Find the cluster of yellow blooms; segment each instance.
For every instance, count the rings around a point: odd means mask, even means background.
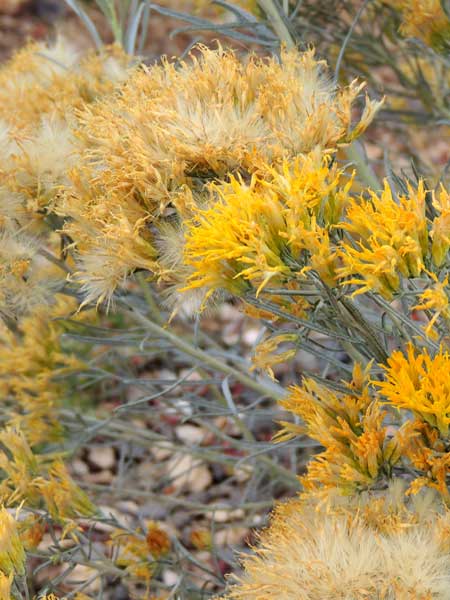
[[[125,80],[132,69],[132,59],[115,47],[81,56],[68,43],[58,40],[55,45],[31,44],[16,54],[0,71],[0,364],[0,387],[2,394],[2,428],[0,432],[1,506],[22,507],[19,517],[13,518],[10,508],[0,510],[0,599],[5,600],[21,596],[27,551],[35,551],[42,539],[49,520],[76,544],[80,518],[91,519],[101,516],[95,505],[71,478],[59,452],[50,451],[50,445],[64,437],[58,410],[63,400],[69,400],[71,386],[67,376],[84,368],[75,344],[60,339],[66,329],[65,318],[70,317],[85,320],[94,316],[88,310],[78,315],[79,301],[64,294],[67,274],[75,267],[67,247],[72,242],[57,231],[63,224],[54,210],[64,187],[68,185],[70,171],[78,161],[78,144],[75,134],[79,111],[103,96],[109,96]],[[157,559],[166,549],[167,543],[159,554],[150,538],[145,555],[141,552],[141,571],[133,575],[148,580]],[[160,536],[162,546],[167,537],[163,531]],[[75,594],[80,600],[88,596]]]
[[[322,494],[328,494],[330,490],[338,488],[345,494],[368,488],[383,475],[389,476],[403,453],[410,433],[407,423],[391,434],[385,424],[386,412],[380,403],[373,400],[367,385],[367,373],[363,373],[358,365],[354,370],[353,379],[346,394],[335,393],[312,380],[304,381],[302,387],[293,388],[287,400],[283,401],[283,407],[301,418],[305,425],[305,432],[310,437],[317,440],[326,449],[310,462],[307,474],[302,481],[305,490]],[[287,439],[299,433],[298,426],[284,422],[284,428],[279,435],[279,439]]]
[[[311,269],[316,270],[326,284],[334,283],[337,256],[330,242],[330,228],[337,224],[352,181],[342,184],[343,174],[334,167],[329,167],[330,157],[322,159],[318,153],[299,157],[290,162],[283,162],[278,170],[273,167],[259,177],[255,175],[249,184],[233,179],[227,184],[213,188],[219,199],[206,209],[199,209],[187,224],[184,263],[193,269],[187,281],[187,288],[205,288],[207,295],[220,287],[238,295],[245,293],[246,287],[255,286],[257,295],[269,282],[276,286]]]
[[[402,22],[400,30],[403,35],[420,39],[427,45],[439,51],[447,51],[450,47],[450,20],[443,8],[443,3],[439,0],[384,0],[385,4],[389,5],[400,12],[402,16]]]
[[[255,303],[263,295],[286,313],[305,318],[319,307],[321,290],[336,304],[370,292],[391,307],[408,293],[419,302],[408,309],[425,313],[426,327],[415,328],[417,348],[411,345],[403,352],[386,343],[387,362],[380,367],[355,365],[351,382],[339,384],[337,392],[313,378],[305,378],[281,404],[304,422],[302,426],[283,423],[280,440],[305,433],[325,448],[312,460],[303,479],[304,495],[278,512],[256,556],[245,561],[246,574],[229,598],[268,600],[274,598],[449,598],[450,528],[444,502],[448,504],[450,388],[446,380],[450,357],[445,349],[443,331],[449,318],[447,269],[450,244],[450,195],[444,187],[429,191],[422,182],[398,194],[386,183],[383,190],[354,191],[354,174],[339,164],[340,152],[367,128],[381,103],[368,100],[358,121],[353,119],[360,83],[336,90],[313,52],[283,51],[281,59],[248,57],[245,62],[229,51],[198,48],[189,62],[137,67],[115,47],[81,58],[59,43],[52,49],[30,45],[0,71],[0,380],[7,426],[2,432],[0,503],[44,509],[52,519],[75,537],[78,517],[93,518],[98,510],[70,476],[60,457],[45,451],[45,444],[59,435],[57,405],[66,390],[55,378],[83,367],[81,359],[60,341],[64,326],[59,319],[93,303],[110,305],[115,291],[136,271],[143,271],[172,296],[172,302],[199,309],[211,295],[223,292]],[[119,548],[117,566],[149,585],[154,560],[169,551],[168,536],[153,523],[147,533],[114,531],[110,544]],[[0,597],[7,597],[14,580],[25,573],[25,546],[39,541],[39,520],[16,522],[4,507],[0,515]],[[428,510],[406,499],[404,490],[383,492],[398,473],[409,473],[407,495],[428,486],[436,494]],[[298,302],[277,298],[274,288],[310,295]],[[278,344],[266,342],[256,365],[262,368]],[[278,337],[280,342],[296,342],[291,329]],[[402,2],[401,9],[412,28],[412,19]],[[80,301],[64,299],[68,288]]]
[[[446,370],[450,363],[450,355],[443,350],[432,359],[426,349],[420,352],[409,344],[406,357],[401,351],[394,351],[385,365],[383,380],[369,380],[370,365],[364,373],[357,364],[347,393],[334,392],[310,379],[303,381],[302,386],[292,388],[290,395],[282,403],[283,407],[302,419],[304,426],[284,422],[278,438],[286,440],[302,432],[317,440],[325,449],[310,462],[306,476],[302,480],[304,489],[317,496],[327,496],[334,491],[347,495],[363,489],[369,489],[378,483],[390,479],[401,462],[406,460],[418,475],[411,479],[410,491],[415,492],[424,486],[437,489],[448,503],[450,496],[446,479],[450,471],[450,455],[446,445],[449,435],[450,411],[450,389],[447,382]],[[407,409],[415,417],[398,423],[396,409]]]
[[[416,191],[410,188],[407,196],[399,195],[394,199],[387,182],[379,197],[371,191],[369,199],[351,200],[346,213],[346,218],[341,227],[350,233],[352,239],[341,244],[342,266],[339,270],[339,278],[350,277],[348,283],[362,285],[357,293],[372,290],[389,299],[399,290],[401,278],[417,278],[428,268],[441,268],[446,263],[449,246],[448,229],[450,202],[450,194],[442,187],[437,193],[425,191],[422,181]],[[431,218],[427,217],[426,192],[431,198],[433,213]]]
[[[434,271],[445,268],[450,243],[449,232],[450,193],[442,187],[437,191],[425,191],[422,181],[416,189],[409,188],[408,194],[394,197],[387,183],[380,194],[370,191],[358,198],[350,195],[352,180],[329,165],[329,157],[320,162],[315,155],[310,154],[281,165],[281,171],[270,170],[264,179],[254,177],[250,184],[235,180],[216,189],[219,200],[207,209],[200,209],[187,226],[184,263],[194,269],[187,281],[187,288],[205,287],[207,295],[220,288],[242,295],[252,285],[257,288],[257,294],[271,281],[274,286],[285,285],[293,280],[301,283],[308,271],[314,271],[330,287],[354,285],[353,295],[374,291],[390,301],[399,291],[403,280],[416,278],[430,271],[436,286],[423,292],[421,308],[438,308],[443,315],[449,301]]]
[[[182,262],[185,224],[221,196],[234,193],[237,200],[244,181],[254,178],[254,185],[266,176],[277,179],[272,166],[318,148],[331,151],[358,136],[370,122],[379,103],[368,101],[359,123],[352,125],[352,105],[362,87],[354,82],[346,88],[335,91],[325,75],[323,64],[312,53],[285,52],[280,60],[250,57],[244,64],[230,51],[200,49],[200,56],[179,66],[167,62],[149,69],[138,69],[116,95],[89,107],[81,117],[76,136],[81,141],[80,160],[71,173],[71,181],[56,209],[60,216],[69,216],[63,231],[76,242],[78,270],[74,278],[83,285],[87,301],[109,302],[115,289],[136,269],[151,271],[160,279],[182,286],[190,272],[189,261]],[[317,165],[317,161],[308,168],[297,164],[298,176],[307,178]],[[216,189],[212,184],[231,177],[235,178]],[[327,176],[319,169],[317,185]],[[277,185],[287,185],[280,174]]]
[[[406,353],[394,351],[385,366],[383,380],[369,381],[370,364],[366,372],[356,367],[347,393],[336,393],[312,380],[305,380],[301,387],[294,387],[282,406],[303,420],[304,426],[284,422],[279,440],[305,433],[320,442],[325,450],[313,458],[302,481],[304,491],[298,499],[278,507],[267,530],[262,533],[255,554],[243,559],[244,574],[237,578],[227,598],[235,600],[269,600],[273,598],[316,600],[323,598],[364,598],[389,600],[426,598],[444,600],[449,597],[450,542],[449,533],[449,496],[450,455],[449,450],[450,396],[448,382],[449,353],[442,350],[432,359],[427,351],[418,351],[410,344]],[[404,408],[414,417],[406,420],[395,418]],[[412,474],[408,490],[404,477],[405,472]]]

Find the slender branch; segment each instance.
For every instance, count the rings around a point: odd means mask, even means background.
[[[363,155],[363,154],[359,141],[354,141],[351,145],[346,148],[346,153],[349,159],[354,165],[361,180],[369,187],[375,191],[379,190],[383,187]]]
[[[225,363],[203,350],[188,343],[173,333],[148,319],[135,308],[126,304],[135,318],[149,331],[160,337],[167,339],[176,348],[182,352],[223,373],[233,377],[251,389],[263,395],[278,401],[283,399],[288,395],[282,387],[271,381],[263,381],[255,379],[235,368]]]
[[[281,42],[285,44],[288,49],[295,48],[296,44],[289,31],[282,17],[278,8],[273,0],[258,0],[258,3],[269,18],[274,30]]]

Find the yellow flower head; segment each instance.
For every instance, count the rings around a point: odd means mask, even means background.
[[[258,344],[255,349],[255,353],[252,359],[252,369],[264,369],[274,381],[275,379],[273,368],[275,365],[285,363],[291,359],[297,354],[297,347],[286,349],[280,352],[276,352],[282,344],[288,342],[295,343],[299,337],[294,333],[284,333],[269,337]]]
[[[392,405],[412,411],[416,416],[438,430],[441,436],[447,438],[449,434],[450,416],[450,381],[448,377],[450,366],[450,354],[446,351],[442,350],[432,358],[426,349],[417,352],[411,344],[407,348],[406,355],[399,351],[393,352],[384,368],[385,372],[385,380],[381,382],[375,382],[381,393]]]
[[[0,571],[6,575],[15,574],[20,575],[24,575],[25,571],[25,562],[26,558],[25,553],[18,531],[16,521],[12,515],[3,506],[0,510]]]
[[[75,482],[71,479],[65,466],[62,462],[55,462],[49,470],[48,479],[43,479],[39,485],[42,495],[46,503],[48,511],[53,518],[58,521],[63,521],[73,519],[81,516],[90,517],[94,515],[97,510],[88,497]]]
[[[270,281],[274,284],[303,275],[307,270],[314,269],[326,283],[333,285],[335,278],[336,254],[330,239],[328,228],[338,218],[346,201],[348,186],[339,187],[343,174],[328,166],[328,159],[323,160],[316,154],[299,157],[290,164],[284,163],[280,171],[268,169],[266,180],[254,177],[249,185],[234,179],[229,183],[212,189],[219,195],[219,200],[206,209],[199,209],[196,216],[187,225],[184,263],[193,269],[186,288],[204,288],[207,295],[220,288],[241,296],[252,285],[258,294]]]
[[[410,37],[415,37],[423,41],[424,43],[438,51],[447,51],[450,47],[450,20],[444,11],[440,0],[385,0],[386,3],[402,13],[402,22],[400,30],[403,35]]]
[[[0,600],[11,600],[12,596],[11,593],[11,589],[14,577],[13,573],[6,575],[0,572]]]
[[[234,180],[221,191],[222,199],[210,208],[199,212],[197,218],[188,229],[186,238],[185,263],[193,268],[194,272],[190,278],[188,287],[205,287],[208,293],[221,288],[237,295],[244,293],[249,287],[245,282],[254,282],[259,291],[273,278],[289,274],[290,268],[283,259],[283,254],[288,252],[287,245],[281,234],[286,228],[277,198],[272,198],[255,190],[255,182],[249,187]]]
[[[338,270],[340,277],[346,278],[346,283],[358,285],[357,295],[366,291],[374,291],[390,299],[400,286],[400,277],[418,277],[424,269],[429,249],[427,222],[425,214],[425,189],[421,182],[416,193],[410,188],[408,197],[400,196],[397,203],[386,181],[384,190],[378,197],[373,191],[369,200],[362,199],[349,201],[345,221],[339,225],[351,234],[352,240],[344,240],[341,245],[340,254],[342,265]]]
[[[428,335],[433,335],[433,327],[438,318],[442,316],[446,320],[450,318],[448,291],[448,276],[441,282],[434,273],[428,271],[428,274],[434,282],[433,286],[426,289],[420,294],[419,303],[412,308],[415,310],[429,310],[433,313],[425,329],[425,333]]]
[[[328,494],[330,490],[338,489],[340,493],[347,494],[369,487],[382,475],[389,475],[392,467],[399,459],[405,438],[403,429],[399,430],[394,436],[390,435],[384,423],[385,413],[378,402],[372,398],[367,382],[368,373],[356,365],[353,383],[348,385],[348,394],[335,392],[310,379],[304,380],[301,387],[293,387],[288,398],[280,403],[284,408],[299,417],[305,423],[304,427],[284,422],[283,429],[276,438],[280,440],[289,439],[302,431],[325,447],[324,451],[316,456],[309,464],[307,474],[302,481],[305,489],[320,495]]]

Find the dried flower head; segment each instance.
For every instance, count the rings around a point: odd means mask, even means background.
[[[0,231],[0,315],[8,322],[14,321],[40,306],[53,304],[55,293],[61,285],[61,279],[57,270],[39,255],[40,243],[37,239],[12,231]]]
[[[231,600],[322,600],[326,599],[409,600],[423,599],[448,600],[450,596],[450,555],[448,547],[448,529],[449,515],[425,499],[426,510],[419,505],[406,506],[404,499],[399,502],[397,492],[390,490],[381,494],[376,494],[345,504],[341,502],[333,506],[317,507],[304,498],[280,506],[273,517],[271,525],[260,537],[260,542],[254,554],[243,559],[244,575],[235,578],[237,582],[226,597]]]
[[[250,57],[245,64],[231,51],[211,50],[200,46],[200,55],[182,63],[179,69],[169,63],[136,72],[123,87],[118,96],[92,106],[86,112],[79,134],[86,144],[88,159],[96,165],[91,176],[110,193],[115,191],[138,198],[145,206],[158,208],[159,203],[165,204],[179,185],[187,182],[191,186],[205,179],[222,178],[233,172],[253,171],[262,158],[268,162],[310,151],[318,146],[323,150],[335,151],[337,145],[348,141],[354,134],[351,129],[351,107],[361,88],[354,83],[347,88],[334,90],[326,74],[324,63],[316,60],[312,51],[301,53],[297,51],[283,52],[281,60]],[[368,125],[372,116],[361,116],[358,132]],[[368,101],[368,113],[378,104]]]
[[[64,119],[76,108],[81,108],[86,102],[90,102],[101,95],[111,93],[116,85],[126,79],[129,59],[118,47],[105,48],[101,53],[90,52],[81,57],[78,51],[64,39],[60,38],[52,45],[41,43],[31,43],[16,53],[11,60],[0,69],[0,118],[8,123],[17,131],[32,131],[39,123],[43,114],[56,115]]]
[[[131,199],[124,202],[122,197],[96,193],[96,188],[89,188],[88,183],[77,179],[78,191],[84,190],[82,199],[72,189],[59,204],[58,211],[61,215],[69,217],[64,228],[64,233],[76,241],[77,270],[71,275],[71,279],[80,285],[84,294],[84,303],[94,302],[98,303],[105,302],[108,307],[111,302],[113,293],[135,269],[141,269],[153,272],[159,270],[155,260],[157,255],[152,233],[149,227],[150,214],[136,202]]]
[[[21,195],[23,204],[29,213],[36,215],[36,213],[51,209],[60,186],[68,182],[68,173],[75,164],[77,159],[75,139],[67,123],[60,118],[44,116],[36,131],[31,135],[24,137],[20,143],[20,151],[13,155],[13,163],[9,176],[5,179],[10,190]]]

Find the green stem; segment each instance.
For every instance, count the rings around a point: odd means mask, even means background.
[[[144,298],[148,306],[152,316],[159,325],[164,326],[165,321],[157,302],[153,294],[151,287],[142,272],[136,274],[137,279],[143,292]]]
[[[374,191],[382,189],[382,186],[372,169],[364,157],[358,142],[354,141],[351,145],[346,148],[346,152],[347,156],[354,165],[356,167],[357,173],[361,180],[363,182]]]
[[[207,352],[193,346],[168,330],[151,321],[134,308],[130,309],[136,319],[148,330],[160,337],[167,339],[176,348],[182,352],[197,359],[203,363],[220,372],[233,377],[251,389],[265,396],[273,399],[277,401],[284,399],[287,394],[283,388],[272,382],[264,382],[254,379],[248,375],[212,356]]]
[[[205,504],[193,502],[183,497],[174,497],[169,495],[159,494],[143,490],[127,489],[115,489],[113,492],[115,496],[140,499],[161,500],[162,497],[165,503],[176,506],[181,506],[193,511],[200,513],[212,513],[223,510],[228,511],[233,511],[238,507],[244,510],[259,510],[273,507],[273,501],[259,501],[228,505],[226,504]],[[111,489],[107,485],[101,484],[95,484],[86,482],[82,482],[78,485],[84,489],[102,493],[111,493]]]
[[[258,0],[259,5],[269,18],[276,34],[282,43],[284,43],[288,49],[296,48],[296,45],[280,13],[273,0]]]
[[[118,18],[115,5],[113,0],[96,0],[97,4],[102,11],[108,21],[110,26],[113,33],[115,42],[123,46],[123,34],[121,25]]]

